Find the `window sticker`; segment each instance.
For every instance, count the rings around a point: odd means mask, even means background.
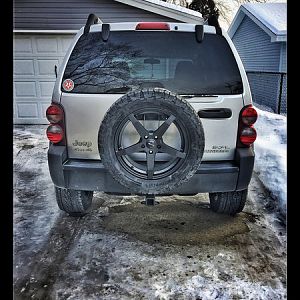
[[[67,79],[63,81],[63,86],[64,90],[70,92],[68,91],[72,91],[74,87],[74,83],[73,80],[69,79]]]

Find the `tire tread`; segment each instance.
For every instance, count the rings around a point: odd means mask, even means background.
[[[209,193],[210,205],[211,209],[215,212],[223,214],[234,215],[242,211],[246,203],[248,190],[246,188],[245,190],[239,191],[227,192]]]
[[[66,189],[57,187],[55,187],[56,196],[56,200],[59,208],[67,213],[72,216],[81,216],[85,215],[90,207],[92,202],[93,192],[91,191],[86,191]]]

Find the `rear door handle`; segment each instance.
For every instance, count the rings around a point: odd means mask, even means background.
[[[222,108],[216,109],[217,108],[213,108],[211,109],[207,109],[199,110],[198,112],[198,116],[201,118],[211,118],[218,119],[225,118],[229,118],[232,116],[232,112],[230,109],[226,108]]]

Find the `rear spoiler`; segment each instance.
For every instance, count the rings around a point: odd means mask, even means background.
[[[84,27],[84,34],[88,34],[90,30],[91,25],[98,24],[102,24],[102,39],[103,41],[107,41],[110,33],[110,24],[106,23],[103,23],[101,19],[97,16],[94,14],[89,14],[87,21]],[[218,21],[218,16],[217,18],[215,15],[211,16],[207,19],[207,24],[211,26],[214,26],[218,35],[222,35],[222,31]],[[202,42],[204,36],[204,32],[203,25],[197,24],[195,27],[196,39],[198,42]]]

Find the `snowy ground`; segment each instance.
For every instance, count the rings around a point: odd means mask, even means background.
[[[96,192],[91,213],[79,219],[69,217],[58,209],[55,202],[53,186],[48,171],[46,154],[48,143],[44,135],[45,126],[21,126],[14,129],[14,283],[15,299],[148,299],[200,299],[204,300],[219,299],[286,299],[286,229],[272,210],[271,213],[265,205],[272,200],[255,174],[249,187],[248,201],[243,212],[234,217],[218,215],[209,210],[207,193],[191,197],[159,197],[160,205],[152,207],[146,207],[140,204],[141,196],[111,196]],[[265,115],[265,122],[276,122]]]
[[[258,109],[259,118],[255,124],[258,136],[255,145],[255,163],[254,170],[267,189],[270,191],[270,196],[274,199],[273,204],[275,210],[278,209],[284,217],[286,216],[287,202],[287,157],[286,152],[287,148],[286,117],[276,114]]]

